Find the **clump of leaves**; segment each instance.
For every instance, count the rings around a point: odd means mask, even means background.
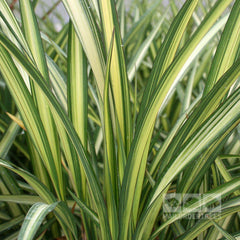
[[[239,158],[240,91],[239,87],[240,65],[239,53],[240,37],[240,1],[220,0],[213,4],[209,1],[187,0],[180,7],[172,0],[165,8],[161,1],[137,1],[126,10],[124,1],[62,0],[70,19],[58,34],[49,34],[53,24],[49,23],[41,31],[42,21],[35,14],[34,9],[39,1],[19,0],[21,20],[14,16],[6,1],[2,0],[0,4],[0,27],[1,114],[0,123],[1,136],[0,149],[0,175],[1,179],[0,190],[0,233],[3,239],[32,239],[37,236],[41,239],[120,239],[193,239],[197,237],[206,239],[233,238],[239,234]],[[10,113],[11,121],[4,113]]]

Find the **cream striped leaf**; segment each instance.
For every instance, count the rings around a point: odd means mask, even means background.
[[[87,1],[85,0],[81,1],[75,0],[63,0],[66,9],[73,23],[76,32],[81,42],[86,55],[94,73],[101,96],[103,96],[104,84],[104,76],[105,62],[103,53],[102,48],[98,34],[97,28]]]
[[[29,240],[33,239],[39,227],[43,221],[47,214],[48,214],[54,210],[58,203],[54,203],[50,205],[43,203],[37,203],[33,205],[28,212],[28,213],[25,218],[19,233],[18,238],[20,240]]]
[[[53,114],[61,129],[65,128],[70,140],[73,145],[84,168],[85,173],[96,205],[99,218],[101,230],[101,235],[102,233],[104,239],[110,239],[110,235],[109,226],[107,219],[106,207],[104,201],[100,188],[100,187],[93,170],[77,134],[70,121],[46,84],[40,73],[36,70],[32,63],[27,60],[23,55],[5,36],[0,33],[0,46],[3,46],[8,49],[19,62],[21,65],[30,76],[38,85],[43,91],[48,100],[52,110]],[[20,78],[16,79],[12,79],[18,82],[22,86],[24,86]],[[60,139],[64,142],[66,140]]]

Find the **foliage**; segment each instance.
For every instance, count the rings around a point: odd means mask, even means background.
[[[69,23],[63,25],[59,32],[54,32],[54,24],[48,16],[58,14],[55,10],[56,4],[42,17],[35,15],[35,9],[41,1],[21,0],[13,13],[6,0],[0,0],[0,7],[0,133],[0,231],[1,239],[61,239],[105,239],[133,240],[158,239],[235,239],[239,236],[240,184],[239,142],[240,102],[239,78],[240,74],[240,14],[240,0],[220,0],[216,1],[186,0],[181,6],[172,0],[167,4],[159,0],[151,1],[135,1],[127,9],[123,0],[82,0],[62,0],[70,19]],[[20,20],[16,16],[17,12],[21,15]],[[178,204],[173,204],[177,198]]]

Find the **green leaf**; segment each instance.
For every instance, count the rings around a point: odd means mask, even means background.
[[[191,104],[191,105],[184,114],[181,115],[178,120],[175,124],[168,136],[165,140],[163,144],[157,153],[151,164],[149,172],[152,176],[155,170],[156,170],[158,165],[161,160],[161,162],[162,166],[163,170],[164,169],[168,162],[167,160],[163,161],[162,162],[163,156],[165,152],[169,146],[172,142],[177,132],[181,127],[184,122],[185,122],[188,115],[193,109],[196,106],[200,99],[201,95]]]
[[[149,8],[140,18],[137,22],[132,25],[132,26],[128,31],[126,35],[127,36],[124,36],[123,42],[124,46],[126,46],[130,44],[137,35],[138,37],[138,33],[141,32],[144,27],[149,21],[155,12],[156,11],[157,11],[159,4],[160,6],[160,1],[154,1],[154,2]]]
[[[199,200],[182,208],[181,210],[177,211],[177,213],[168,219],[157,229],[154,232],[151,236],[151,239],[155,239],[163,229],[175,221],[182,218],[187,215],[192,213],[194,214],[199,208],[201,212],[202,207],[208,206],[208,205],[223,199],[227,196],[229,195],[237,189],[240,181],[240,178],[237,178],[216,188],[211,191],[204,194],[203,195]]]
[[[137,53],[132,57],[128,65],[127,74],[130,82],[131,82],[135,75],[135,74],[143,60],[153,40],[159,31],[159,30],[163,23],[166,16],[166,13],[165,15],[161,17],[161,19],[158,23],[153,29],[148,36],[141,45],[138,49]]]
[[[37,178],[29,173],[16,167],[12,164],[10,164],[5,161],[1,159],[0,160],[0,165],[14,172],[24,178],[33,188],[40,197],[45,201],[50,204],[56,201],[54,197],[50,191],[40,182],[39,182]]]
[[[130,215],[132,211],[133,206],[137,208],[140,198],[140,191],[138,191],[138,195],[135,197],[136,191],[136,186],[138,183],[138,189],[142,187],[143,177],[145,172],[147,157],[146,150],[147,152],[150,142],[150,137],[154,124],[155,119],[158,111],[161,104],[164,100],[166,92],[165,91],[165,86],[159,92],[157,88],[151,97],[151,101],[147,107],[143,110],[144,107],[140,110],[137,123],[135,136],[133,142],[131,146],[131,150],[129,154],[129,158],[127,162],[126,170],[124,176],[122,190],[120,200],[120,226],[122,227],[120,230],[120,239],[126,239],[128,234],[128,228],[130,224]],[[181,26],[186,26],[189,19],[198,1],[187,1],[179,14],[179,18],[175,20],[173,27],[177,32],[178,26],[178,21],[182,22]],[[166,81],[166,90],[170,88],[168,88],[170,82]],[[150,81],[154,81],[151,78]]]
[[[174,19],[163,43],[157,54],[151,74],[150,78],[144,92],[143,98],[139,112],[139,119],[141,119],[144,109],[147,105],[150,97],[153,93],[157,85],[159,84],[164,72],[165,72],[174,58],[184,32],[186,27],[194,10],[196,6],[198,1],[186,1],[186,2],[181,9],[178,14]]]
[[[231,175],[228,171],[220,158],[217,158],[215,162],[221,174],[226,182],[231,181],[233,179]],[[235,192],[235,194],[237,197],[240,193],[239,189],[238,191]]]
[[[0,212],[0,219],[3,220],[7,221],[11,220],[11,217],[5,213],[4,212]]]
[[[68,34],[69,24],[65,24],[54,40],[54,41],[55,42],[51,41],[51,44],[46,51],[47,55],[56,62],[58,59],[59,56],[63,61],[63,59],[62,53],[64,53],[62,49],[64,48],[67,42],[68,36]],[[66,61],[66,58],[65,59]]]
[[[14,195],[10,194],[12,195],[0,195],[0,201],[11,202],[15,203],[31,205],[41,201],[41,198],[39,196],[23,195]]]
[[[87,82],[87,61],[80,42],[77,37],[72,24],[70,24],[69,33],[68,56],[68,84],[67,88],[68,92],[68,108],[69,116],[78,135],[85,150],[87,149],[87,108],[88,104],[87,88],[88,87]],[[82,200],[86,198],[86,180],[84,171],[82,166],[80,162],[80,179],[77,178],[75,183],[78,188],[78,196],[81,196]],[[79,185],[78,181],[80,180],[81,182]]]
[[[221,78],[209,94],[204,97],[201,102],[196,109],[196,110],[192,112],[188,119],[175,137],[171,143],[168,150],[165,154],[164,158],[168,158],[170,159],[172,155],[180,149],[182,145],[189,137],[200,125],[206,118],[210,116],[220,103],[220,102],[232,85],[235,82],[239,75],[240,63],[240,59],[238,59],[233,65]]]
[[[4,61],[0,61],[1,71],[4,77],[9,89],[13,96],[18,107],[21,117],[28,132],[32,139],[35,146],[43,160],[53,182],[56,192],[60,194],[59,189],[59,185],[56,166],[54,162],[53,157],[43,125],[38,112],[34,104],[32,97],[29,92],[11,57],[5,49],[0,45],[0,55],[3,60]]]
[[[235,111],[239,103],[238,100],[239,95],[239,91],[237,91],[227,99],[222,106],[221,106],[203,123],[199,129],[196,130],[184,145],[176,158],[182,159],[179,162],[179,166],[176,162],[172,165],[171,163],[168,164],[167,171],[171,179],[179,172],[185,161],[189,157],[190,159],[192,154],[198,154],[203,151],[202,147],[206,148],[209,144],[226,131],[233,125],[237,124],[239,120],[238,112]],[[161,189],[163,190],[168,184],[168,178],[165,173],[162,179],[160,176],[160,181],[166,183]],[[220,119],[222,120],[216,124],[215,120]],[[210,134],[213,130],[217,130],[214,134]],[[157,191],[154,195],[158,195],[161,191]],[[194,152],[190,153],[192,148],[195,148]],[[223,118],[223,114],[227,114],[225,118]],[[181,156],[182,152],[186,157]],[[235,97],[236,101],[232,101]],[[189,154],[188,157],[184,154]],[[204,141],[201,144],[200,141]],[[182,157],[186,159],[184,161]],[[174,170],[174,176],[172,174]],[[192,144],[191,146],[187,144]],[[177,166],[177,171],[175,170]],[[229,107],[228,109],[227,104]],[[174,162],[174,160],[171,161]]]
[[[17,217],[12,219],[11,220],[4,223],[0,225],[0,233],[1,233],[11,228],[17,226],[15,225],[19,225],[24,219],[24,217],[25,216],[21,215]]]
[[[104,132],[103,130],[104,138],[104,149],[105,153],[104,158],[104,189],[106,197],[108,212],[109,223],[112,237],[113,239],[117,238],[118,234],[118,226],[117,209],[116,209],[118,198],[118,182],[116,177],[117,173],[117,164],[115,154],[115,148],[113,142],[114,142],[113,133],[112,122],[110,113],[109,92],[110,69],[112,57],[114,46],[114,30],[112,36],[111,42],[110,42],[107,61],[105,77],[104,97],[103,101],[104,107]]]
[[[37,203],[32,206],[28,212],[23,223],[19,233],[18,239],[25,240],[29,240],[33,239],[39,227],[43,221],[47,214],[54,210],[58,203],[57,202],[50,205],[43,203]]]
[[[220,232],[221,232],[224,237],[228,240],[236,240],[236,238],[235,238],[230,234],[227,232],[219,225],[212,219],[209,217],[209,219],[213,224],[219,231]]]
[[[33,97],[38,108],[39,114],[43,124],[49,143],[51,151],[53,156],[52,160],[56,171],[54,178],[56,178],[55,183],[55,188],[59,198],[60,199],[64,200],[64,186],[63,182],[62,169],[60,151],[60,147],[59,143],[55,124],[52,116],[46,99],[37,86],[33,82],[32,87]],[[30,0],[20,0],[20,6],[22,18],[22,22],[25,36],[29,46],[32,55],[37,67],[47,83],[48,85],[50,81],[49,78],[48,70],[41,38],[40,32],[38,28],[37,20],[32,7]]]
[[[203,217],[205,218],[200,219],[195,225],[190,228],[182,235],[178,237],[181,240],[188,240],[196,238],[197,236],[207,229],[213,225],[214,225],[207,217]],[[216,209],[213,209],[213,211],[208,213],[207,215],[215,220],[215,222],[217,222],[237,212],[239,212],[240,209],[239,204],[239,200],[235,199],[235,202],[234,200],[232,201],[233,203],[231,207],[231,201],[230,201],[222,205],[222,210],[216,216]],[[228,204],[230,206],[228,207],[227,207]],[[225,205],[227,206],[225,207],[224,205]]]
[[[42,77],[39,73],[35,68],[32,63],[27,60],[17,48],[0,33],[0,44],[7,48],[16,58],[22,66],[31,77],[38,85],[44,92],[48,100],[52,110],[55,119],[62,128],[64,127],[79,157],[84,168],[89,185],[96,205],[99,218],[102,233],[105,239],[109,239],[110,235],[108,222],[107,219],[106,207],[104,201],[99,185],[91,165],[85,153],[82,145],[77,134],[68,118],[63,110],[51,92],[46,85],[46,84]],[[20,80],[18,84],[23,84]],[[62,138],[61,139],[62,141],[66,141]]]
[[[50,191],[33,175],[23,170],[16,167],[12,164],[10,164],[5,161],[1,159],[0,160],[0,166],[4,167],[14,172],[23,178],[32,187],[41,198],[41,199],[45,201],[46,203],[51,204],[56,202],[56,199]],[[55,213],[59,222],[63,228],[67,235],[69,228],[74,235],[75,236],[77,236],[76,224],[75,223],[72,215],[66,204],[62,202],[58,202],[60,203],[56,206]]]
[[[129,95],[128,82],[126,70],[126,65],[124,56],[123,51],[121,35],[117,15],[115,8],[115,4],[114,0],[108,1],[101,1],[99,2],[102,20],[102,26],[104,34],[105,46],[110,46],[113,30],[114,32],[114,41],[112,53],[110,69],[111,83],[114,104],[118,107],[115,110],[119,124],[121,134],[125,148],[126,154],[129,154],[130,145],[132,138],[132,132],[130,112],[130,106]]]
[[[153,190],[150,198],[148,198],[148,202],[145,206],[135,237],[138,239],[141,237],[145,238],[147,233],[145,229],[149,227],[150,222],[154,221],[161,206],[162,197],[163,192],[167,190],[169,185],[171,182],[183,168],[203,152],[221,135],[230,131],[239,123],[239,118],[240,116],[238,111],[240,95],[240,91],[237,91],[227,99],[222,106],[219,107],[209,119],[204,122],[201,126],[188,140],[182,147],[178,154],[174,156],[165,169],[159,177],[157,181]],[[232,102],[234,98],[236,101]]]
[[[104,56],[99,35],[96,23],[94,18],[90,9],[87,1],[79,1],[75,0],[71,1],[63,0],[64,5],[74,26],[76,32],[81,42],[86,55],[89,62],[91,66],[96,79],[98,88],[100,92],[101,96],[103,96],[104,84],[104,71],[105,67]]]
[[[237,0],[233,6],[231,12],[220,39],[217,50],[214,57],[206,84],[206,86],[204,90],[204,95],[209,91],[218,80],[228,69],[233,63],[236,57],[237,52],[239,47],[240,47],[240,35],[238,31],[240,27],[240,14],[239,16],[240,8],[240,1],[238,0]]]
[[[84,148],[87,152],[87,129],[88,113],[87,115],[88,107],[88,93],[87,89],[88,87],[87,64],[87,60],[81,44],[75,32],[73,25],[70,23],[69,31],[68,44],[68,84],[67,88],[68,110],[68,114]],[[71,173],[75,172],[74,177],[77,195],[79,197],[84,201],[88,200],[87,199],[87,189],[85,172],[80,160],[78,160],[78,164],[77,169],[71,169]],[[83,223],[86,230],[86,235],[89,239],[89,235],[88,231],[89,227],[86,220],[85,216],[82,216]],[[76,153],[73,148],[68,160],[68,164],[74,158],[79,159]],[[76,175],[76,170],[78,172]]]
[[[69,190],[69,192],[72,197],[76,202],[82,211],[92,219],[94,223],[98,225],[99,227],[99,220],[97,214],[93,211],[87,206]]]
[[[8,128],[5,132],[1,140],[0,145],[0,158],[6,158],[9,151],[19,131],[20,126],[19,128],[18,124],[13,121],[12,121]],[[12,194],[20,194],[21,192],[19,187],[17,183],[13,177],[9,174],[7,170],[1,167],[0,170],[1,178],[6,187],[10,192]],[[19,216],[22,212],[17,205],[13,204],[10,204],[9,207],[14,215],[15,216]],[[18,113],[17,112],[16,116],[18,119],[20,117]],[[3,188],[2,190],[1,189],[3,195],[4,193]],[[26,211],[26,208],[22,207],[24,208],[22,209]]]
[[[22,46],[23,46],[28,53],[29,51],[28,45],[24,36],[22,32],[20,27],[19,26],[17,21],[8,5],[6,1],[7,0],[4,0],[0,2],[0,6],[1,12],[6,20],[6,21],[11,28],[12,28],[13,32],[17,38],[17,39],[21,45]]]

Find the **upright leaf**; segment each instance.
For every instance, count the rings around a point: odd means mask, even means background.
[[[140,108],[138,119],[138,123],[136,127],[136,131],[135,135],[129,156],[123,181],[123,185],[121,195],[120,204],[120,225],[123,229],[120,229],[120,239],[126,239],[128,232],[128,226],[130,223],[130,215],[132,211],[132,208],[138,209],[140,198],[140,190],[135,198],[135,191],[142,188],[143,179],[146,167],[147,153],[150,142],[150,138],[152,130],[153,130],[154,122],[159,107],[164,100],[157,99],[157,96],[164,98],[166,92],[163,88],[157,92],[157,88],[154,92],[151,99],[151,103],[144,109],[145,100],[143,100],[142,107],[142,111]],[[187,1],[179,14],[178,19],[175,20],[172,31],[174,36],[174,30],[179,29],[177,23],[179,21],[181,21],[183,25],[180,26],[186,26],[189,19],[198,1]],[[156,79],[153,78],[149,81],[155,81]],[[143,121],[142,115],[146,118]],[[146,93],[150,95],[150,90]],[[136,189],[136,185],[138,185],[138,189]],[[138,213],[135,210],[134,214]],[[159,67],[157,64],[155,68]],[[165,85],[168,85],[167,81]]]
[[[112,35],[114,29],[114,40],[112,56],[110,72],[114,103],[117,107],[115,109],[120,128],[121,134],[125,148],[126,153],[128,154],[130,148],[131,138],[131,124],[130,107],[129,96],[128,81],[127,77],[125,59],[124,57],[122,43],[120,29],[117,17],[114,0],[108,1],[99,1],[100,6],[102,21],[102,26],[104,34],[105,44],[106,46],[110,46]]]
[[[96,23],[90,8],[89,9],[88,1],[84,0],[83,1],[73,0],[70,1],[66,0],[62,0],[74,26],[77,35],[80,40],[88,60],[93,70],[97,83],[98,88],[102,97],[103,97],[104,85],[104,75],[105,63],[104,59],[105,59],[102,48],[100,39],[99,34]]]
[[[53,156],[53,161],[55,166],[56,172],[55,180],[57,184],[56,186],[56,191],[60,199],[64,199],[64,187],[63,182],[62,169],[60,157],[60,148],[57,134],[55,125],[47,102],[45,98],[39,90],[38,87],[33,84],[33,97],[37,99],[35,99],[40,115],[50,146]],[[43,76],[46,82],[49,84],[49,77],[48,72],[47,65],[39,31],[37,22],[30,0],[21,0],[20,3],[24,33],[34,60],[39,70]]]
[[[228,69],[233,63],[236,57],[237,52],[240,46],[240,36],[239,32],[240,26],[240,1],[238,0],[237,0],[233,6],[230,15],[226,24],[217,48],[211,67],[208,77],[205,89],[204,90],[204,95],[210,91],[210,90],[216,82]]]

